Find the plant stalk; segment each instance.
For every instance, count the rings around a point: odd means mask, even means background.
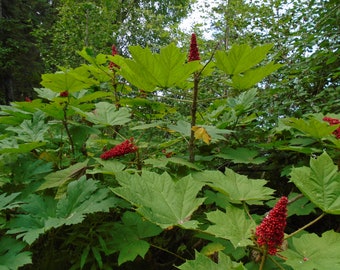
[[[194,162],[195,160],[195,134],[193,130],[192,129],[196,124],[197,101],[198,97],[198,89],[199,81],[200,79],[199,74],[195,73],[194,76],[193,98],[192,102],[191,111],[191,133],[189,143],[189,160],[190,162]]]
[[[286,236],[285,239],[287,239],[295,235],[303,230],[317,222],[319,220],[327,214],[323,212],[320,216],[315,219],[304,226],[300,228],[294,232]]]
[[[66,104],[63,110],[64,114],[64,120],[63,118],[62,122],[67,134],[71,148],[71,151],[74,157],[75,152],[74,147],[74,143],[68,127],[67,114],[67,108],[68,104]]]
[[[264,266],[267,256],[267,249],[265,249],[262,257],[261,262],[259,269],[259,270],[263,270]]]

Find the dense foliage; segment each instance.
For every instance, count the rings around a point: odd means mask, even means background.
[[[0,269],[153,269],[336,269],[340,267],[340,229],[339,225],[340,205],[340,116],[338,54],[336,15],[337,1],[318,2],[297,1],[285,7],[292,13],[279,12],[286,1],[261,1],[256,4],[235,0],[215,7],[215,14],[223,14],[224,21],[217,16],[214,24],[216,39],[208,42],[198,32],[179,44],[170,42],[160,28],[171,23],[162,16],[171,10],[176,16],[175,23],[187,12],[177,8],[188,1],[172,1],[174,5],[164,6],[155,1],[121,1],[116,7],[116,15],[135,12],[122,4],[144,3],[138,10],[143,18],[150,11],[164,23],[145,32],[143,37],[130,35],[133,46],[125,46],[125,35],[108,38],[110,28],[94,14],[99,11],[110,19],[113,1],[83,1],[72,10],[72,1],[61,1],[59,22],[53,25],[55,35],[36,28],[33,35],[41,41],[50,34],[45,50],[39,45],[48,70],[41,77],[41,88],[35,87],[33,95],[0,107]],[[285,25],[298,25],[303,15],[308,17],[294,37],[308,36],[311,50],[307,53],[306,43],[280,34]],[[253,32],[240,22],[260,27],[273,27],[272,31]],[[268,22],[261,9],[278,15]],[[307,16],[311,10],[320,12],[320,17]],[[122,31],[133,26],[116,23]],[[67,45],[66,40],[75,50],[57,49]],[[144,24],[128,16],[136,26]],[[85,14],[85,24],[77,22]],[[257,12],[258,21],[250,18]],[[76,32],[85,27],[89,32]],[[335,16],[327,17],[327,11]]]

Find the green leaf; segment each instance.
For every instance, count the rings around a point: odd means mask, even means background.
[[[131,122],[129,110],[126,108],[120,108],[117,110],[116,106],[110,103],[106,102],[98,102],[97,104],[96,102],[96,107],[95,111],[88,113],[89,112],[84,112],[79,109],[74,107],[74,110],[84,117],[89,121],[95,124],[97,124],[107,126],[122,125],[128,123],[130,120]]]
[[[42,76],[42,80],[41,85],[55,92],[60,92],[67,91],[71,93],[86,89],[97,83],[95,81],[82,75],[78,69],[68,69],[70,70],[65,70],[54,73],[44,74]]]
[[[196,226],[194,222],[189,221],[193,212],[203,203],[204,198],[195,198],[202,186],[202,184],[196,181],[190,176],[185,177],[177,181],[173,181],[169,175],[165,173],[161,175],[151,172],[143,171],[141,176],[137,175],[133,175],[124,172],[116,174],[117,180],[122,187],[114,188],[111,190],[119,196],[122,197],[137,207],[137,211],[147,219],[163,228],[165,228],[176,225],[181,226]]]
[[[177,125],[168,125],[168,127],[171,131],[175,131],[180,133],[180,134],[184,136],[189,137],[191,133],[191,127],[190,123],[187,122],[182,120],[180,120],[175,124]]]
[[[104,98],[111,97],[114,95],[111,92],[97,91],[96,92],[88,94],[85,95],[77,100],[80,103],[82,103],[94,101],[94,100]]]
[[[32,120],[25,120],[18,126],[12,126],[7,128],[6,130],[12,131],[18,134],[17,135],[18,140],[24,141],[25,143],[32,142],[41,142],[45,141],[44,135],[48,130],[49,128],[47,124],[45,124],[45,115],[42,111],[38,111],[33,114]]]
[[[15,146],[5,145],[6,146],[1,145],[1,141],[0,143],[0,154],[7,153],[26,153],[30,152],[34,149],[36,149],[45,145],[47,143],[43,142],[35,142],[19,144],[13,145]]]
[[[326,122],[325,121],[321,121],[313,117],[307,120],[304,119],[290,118],[283,119],[282,121],[285,125],[296,129],[303,133],[304,133],[304,135],[319,139],[325,138],[331,135],[333,131],[335,131],[339,126],[340,125],[335,125],[331,126]]]
[[[275,71],[279,69],[283,65],[279,64],[274,64],[274,62],[270,62],[264,66],[244,72],[243,74],[236,74],[232,77],[232,81],[229,85],[237,89],[243,90],[244,89],[248,89],[250,88]]]
[[[103,165],[99,168],[96,168],[90,171],[88,169],[87,173],[90,174],[96,174],[100,173],[104,174],[115,175],[116,172],[120,172],[124,170],[126,166],[122,163],[116,160],[103,160],[99,158],[93,158],[101,165]]]
[[[226,213],[219,210],[212,212],[207,212],[207,219],[215,225],[210,225],[206,231],[207,232],[214,235],[231,241],[231,242],[235,248],[240,247],[244,247],[248,245],[252,245],[252,241],[250,239],[252,235],[252,231],[255,230],[256,225],[253,221],[246,218],[246,214],[244,210],[235,207],[229,204],[226,208]]]
[[[85,264],[90,250],[90,246],[88,245],[83,251],[81,256],[80,263],[80,269],[84,269],[83,268]]]
[[[201,253],[206,256],[210,256],[216,253],[216,252],[223,251],[226,247],[219,242],[211,242],[209,243],[201,249]]]
[[[340,174],[336,165],[334,165],[333,161],[326,152],[325,152],[318,157],[310,159],[310,167],[293,168],[290,174],[291,180],[308,199],[325,212],[331,214],[340,214],[340,199],[339,195],[340,187]]]
[[[68,183],[72,180],[77,179],[82,175],[84,174],[87,168],[88,160],[85,161],[81,163],[77,163],[63,170],[61,170],[48,174],[45,178],[46,181],[42,183],[40,187],[36,190],[38,191],[43,190],[50,188],[58,187],[59,189],[58,194],[57,192],[56,198],[60,198],[63,194],[65,188]]]
[[[109,196],[109,191],[106,189],[98,189],[98,181],[90,180],[92,179],[87,180],[84,176],[82,179],[72,182],[68,185],[67,190],[67,194],[58,202],[56,210],[56,216],[58,219],[58,221],[54,219],[50,219],[46,222],[47,226],[56,226],[56,222],[60,222],[60,226],[64,224],[67,225],[76,224],[82,222],[84,219],[86,214],[98,212],[107,212],[111,206],[113,208],[116,202],[115,198]]]
[[[280,253],[282,255],[287,258],[285,264],[289,265],[295,269],[303,270],[318,269],[340,269],[340,234],[333,231],[325,231],[320,238],[317,234],[305,234],[298,238],[294,237],[292,240],[292,245],[290,245],[288,249]]]
[[[247,89],[259,82],[265,77],[275,71],[283,65],[279,64],[275,64],[271,62],[261,67],[254,67],[258,64],[263,60],[264,60],[267,54],[273,45],[269,44],[262,45],[252,48],[248,45],[244,44],[245,45],[235,45],[227,52],[221,51],[217,51],[215,55],[216,62],[216,66],[227,74],[232,75],[230,85],[237,89]]]
[[[103,268],[103,264],[102,260],[101,255],[97,247],[96,246],[92,246],[94,247],[91,247],[92,252],[98,264],[99,269],[102,269]]]
[[[231,97],[227,99],[227,105],[231,108],[232,108],[236,111],[238,116],[250,110],[251,109],[253,109],[253,105],[257,100],[256,95],[257,97],[257,90],[258,89],[254,88],[247,91],[245,91],[241,93],[236,97]]]
[[[314,212],[316,207],[313,203],[311,203],[309,199],[305,197],[301,197],[296,200],[296,197],[298,197],[302,194],[295,193],[291,193],[290,195],[289,193],[288,199],[293,201],[289,204],[288,213],[288,217],[295,215],[299,216],[308,215]],[[277,201],[276,199],[265,203],[272,209]]]
[[[133,59],[127,59],[117,55],[115,57],[115,63],[119,65],[122,68],[118,71],[124,78],[137,87],[150,92],[155,91],[157,87],[162,88],[177,87],[175,86],[181,87],[189,77],[193,73],[201,68],[201,64],[196,61],[185,63],[186,59],[186,53],[181,53],[179,48],[177,48],[173,43],[162,48],[159,54],[153,54],[149,48],[142,48],[139,46],[133,46],[129,47],[130,52]]]
[[[196,259],[187,261],[183,264],[176,268],[183,270],[227,270],[225,269],[232,270],[243,270],[247,269],[241,264],[243,263],[238,263],[231,260],[229,256],[228,256],[222,252],[218,252],[218,263],[216,263],[206,256],[196,251],[195,250],[195,255]]]
[[[222,51],[217,51],[215,55],[216,62],[216,66],[227,74],[234,75],[242,73],[248,70],[259,63],[264,60],[266,56],[269,51],[273,46],[273,44],[268,44],[262,45],[252,48],[246,44],[241,45],[234,45],[228,52]]]
[[[226,195],[231,203],[241,204],[244,202],[251,205],[261,205],[265,201],[274,197],[270,196],[274,193],[274,190],[270,188],[264,186],[267,182],[266,180],[258,179],[249,179],[245,176],[236,173],[230,169],[226,168],[225,174],[219,171],[208,171],[200,172],[193,174],[193,177],[198,180],[205,183],[214,189]]]
[[[4,193],[0,195],[0,210],[10,209],[13,208],[18,207],[18,203],[12,201],[21,193],[13,193],[6,196],[6,193]]]
[[[193,163],[190,162],[184,159],[177,157],[171,157],[169,158],[163,157],[159,158],[149,159],[144,160],[144,163],[147,164],[153,165],[154,167],[165,168],[168,163],[171,163],[183,166],[197,170],[200,170],[201,168]]]
[[[0,269],[16,270],[23,266],[27,264],[31,264],[32,262],[31,256],[31,252],[27,251],[21,252],[26,246],[26,244],[9,237],[2,237],[0,241]]]
[[[266,161],[268,159],[265,157],[258,157],[260,153],[258,151],[245,148],[238,148],[234,149],[228,148],[230,149],[223,149],[223,152],[215,155],[217,157],[223,158],[224,159],[228,159],[233,160],[231,161],[235,163],[252,164],[260,164]]]
[[[32,118],[32,113],[28,111],[20,109],[18,105],[18,103],[11,103],[11,106],[5,105],[0,105],[1,110],[0,113],[0,122],[1,124],[12,125],[16,125],[20,124],[23,120],[28,120]]]
[[[9,227],[11,229],[6,233],[13,234],[18,234],[17,237],[19,238],[23,237],[23,240],[30,244],[31,244],[42,234],[52,228],[57,228],[64,225],[70,225],[80,223],[84,220],[87,214],[98,212],[108,212],[110,208],[116,205],[117,199],[111,196],[112,193],[107,189],[101,188],[98,187],[99,182],[90,179],[86,180],[84,176],[82,179],[72,182],[68,185],[67,192],[63,198],[58,201],[50,197],[43,197],[36,195],[31,195],[21,207],[25,214],[19,215],[11,219]]]
[[[42,179],[46,174],[51,172],[52,170],[53,172],[53,164],[45,161],[41,159],[30,159],[26,157],[22,159],[17,160],[18,168],[15,170],[13,180],[17,182],[18,183],[22,183],[27,184],[33,181]]]
[[[17,234],[17,238],[23,237],[23,240],[29,244],[32,244],[39,236],[45,232],[45,224],[46,220],[50,217],[55,217],[56,206],[57,202],[53,198],[49,197],[41,197],[37,195],[31,194],[25,201],[21,208],[25,211],[25,214],[18,215],[14,218],[10,220],[9,229],[8,234]]]
[[[161,233],[162,229],[158,226],[144,219],[139,215],[133,212],[126,211],[122,218],[122,223],[115,222],[111,232],[113,239],[109,241],[109,245],[111,245],[113,249],[119,251],[118,266],[128,261],[133,261],[138,255],[144,258],[145,254],[149,250],[150,244],[146,241],[141,239],[155,236]]]

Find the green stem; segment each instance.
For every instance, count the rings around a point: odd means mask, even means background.
[[[67,103],[64,108],[63,110],[64,114],[64,120],[63,118],[62,123],[66,131],[69,141],[71,147],[71,151],[74,157],[75,152],[74,147],[74,143],[68,127],[67,115],[67,111],[68,103]]]
[[[267,247],[264,252],[262,257],[261,262],[259,269],[259,270],[263,270],[264,265],[267,257]]]
[[[255,223],[255,222],[249,212],[249,209],[246,204],[244,200],[242,203],[243,207],[246,212],[248,217]]]
[[[137,168],[141,173],[142,170],[142,162],[141,162],[139,150],[137,150],[136,153]]]
[[[323,212],[320,216],[315,219],[304,226],[300,228],[296,231],[286,236],[285,239],[287,239],[293,236],[302,231],[308,227],[312,225],[318,221],[319,220],[327,214]]]
[[[149,243],[150,245],[151,246],[158,249],[170,254],[184,261],[186,261],[186,259],[168,250],[156,245]]]

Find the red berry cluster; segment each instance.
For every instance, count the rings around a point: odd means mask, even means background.
[[[261,224],[257,226],[255,234],[257,238],[257,243],[261,246],[266,246],[267,250],[268,250],[268,254],[273,255],[277,254],[277,248],[281,246],[283,242],[284,238],[284,230],[286,226],[287,211],[287,207],[288,201],[287,197],[281,197],[274,207],[269,213],[263,220]]]
[[[68,97],[69,96],[69,92],[67,91],[62,91],[64,92],[60,92],[60,97]]]
[[[112,56],[114,56],[118,54],[117,50],[115,45],[112,45]],[[114,67],[119,69],[120,67],[116,64],[114,62],[110,62],[109,67],[111,69],[115,68]]]
[[[331,125],[335,125],[340,124],[340,120],[335,118],[328,117],[324,117],[323,120],[327,122]],[[340,139],[340,127],[336,129],[333,133],[336,137],[338,139]]]
[[[120,144],[119,144],[115,146],[111,149],[101,154],[100,157],[101,159],[105,160],[116,157],[121,156],[122,156],[129,153],[135,152],[139,149],[138,148],[133,142],[134,138],[129,138],[131,139],[126,140]]]
[[[194,32],[191,37],[190,51],[189,53],[188,62],[194,61],[196,60],[200,60],[200,58],[198,48],[196,37],[196,35]]]

